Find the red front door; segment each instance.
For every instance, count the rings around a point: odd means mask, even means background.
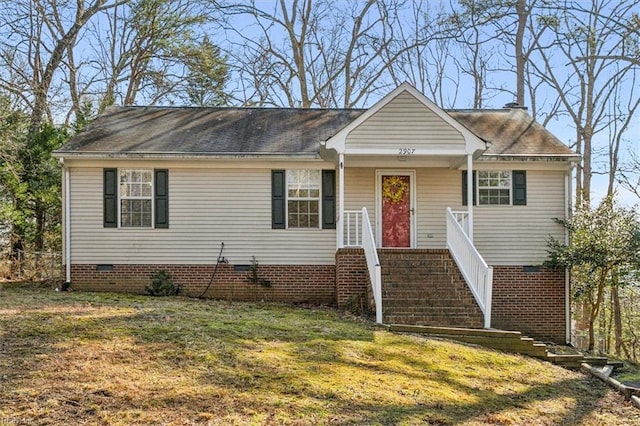
[[[381,213],[382,247],[411,247],[411,185],[410,176],[406,175],[382,175],[382,198]]]

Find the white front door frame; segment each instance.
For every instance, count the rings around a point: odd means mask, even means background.
[[[376,225],[376,245],[382,249],[382,176],[409,176],[410,182],[410,248],[416,248],[417,240],[416,205],[416,195],[417,191],[416,176],[416,171],[411,169],[376,169],[375,178],[375,203]]]

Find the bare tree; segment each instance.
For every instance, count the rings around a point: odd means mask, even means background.
[[[351,0],[340,3],[340,7],[328,0],[295,0],[291,2],[279,1],[270,8],[257,1],[229,3],[220,7],[228,22],[225,28],[231,41],[228,52],[230,65],[240,81],[238,99],[244,103],[298,107],[349,107],[366,104],[369,98],[380,94],[392,84],[386,77],[395,61],[421,41],[417,40],[405,40],[399,44],[401,20],[399,10],[405,5],[402,0],[364,1]],[[249,26],[238,26],[239,18],[250,21]]]
[[[59,132],[46,124],[53,122],[54,99],[61,99],[56,93],[61,84],[58,77],[66,54],[77,41],[78,34],[95,15],[127,0],[100,0],[84,1],[24,0],[20,1],[7,1],[0,3],[0,27],[4,29],[0,39],[0,89],[13,95],[22,101],[21,109],[30,115],[29,126],[18,152],[17,159],[20,163],[16,177],[5,186],[9,191],[5,196],[11,200],[15,218],[12,222],[11,243],[14,260],[25,245],[25,240],[32,239],[35,251],[43,251],[45,226],[48,222],[48,209],[51,205],[48,192],[42,188],[56,178],[57,168],[52,168],[47,154],[64,136],[64,132]]]
[[[197,0],[133,0],[128,4],[114,8],[100,21],[94,23],[91,29],[94,41],[89,63],[84,66],[83,73],[87,82],[85,93],[97,98],[97,112],[102,112],[108,106],[114,104],[129,105],[139,102],[150,104],[161,102],[188,104],[199,103],[216,104],[225,103],[222,87],[227,79],[226,65],[218,47],[214,45],[206,35],[207,27],[211,20],[207,9],[203,3]],[[200,92],[199,100],[193,97],[195,90]]]
[[[4,75],[0,77],[0,87],[15,93],[17,87],[28,88],[28,94],[23,96],[31,112],[30,133],[37,132],[45,117],[50,121],[53,117],[50,105],[52,85],[68,51],[77,41],[77,36],[91,18],[101,12],[129,0],[101,0],[69,2],[58,2],[51,0],[27,0],[15,2],[3,2],[0,14],[0,26],[9,30],[10,36],[0,39],[0,48],[3,53],[3,65],[9,74],[20,79],[17,86]]]
[[[590,8],[583,7],[583,3],[566,1],[558,8],[551,39],[538,41],[536,56],[530,63],[537,76],[553,90],[562,104],[563,113],[569,117],[576,128],[575,150],[583,156],[576,175],[577,202],[590,200],[591,182],[593,171],[594,137],[612,128],[613,123],[620,120],[620,116],[610,114],[616,101],[616,92],[631,97],[626,103],[633,105],[638,94],[623,88],[635,80],[639,68],[630,64],[620,64],[605,58],[614,55],[622,49],[626,41],[621,35],[620,23],[632,16],[630,12],[635,5],[635,1],[620,1],[596,0],[590,3]],[[616,126],[616,133],[624,134],[629,125]],[[633,115],[636,107],[627,113]]]
[[[640,151],[634,151],[630,149],[628,153],[628,158],[619,171],[617,178],[620,185],[639,199],[640,199]]]

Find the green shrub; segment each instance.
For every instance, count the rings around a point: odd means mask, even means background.
[[[172,296],[177,295],[181,292],[181,287],[173,281],[172,276],[164,270],[160,270],[153,273],[151,277],[151,285],[145,287],[146,291],[152,296]]]

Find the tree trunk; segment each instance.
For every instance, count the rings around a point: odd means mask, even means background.
[[[526,0],[517,0],[516,7],[518,18],[518,22],[515,41],[516,74],[516,102],[521,106],[525,105],[524,95],[525,93],[525,59],[523,49],[524,36],[526,23],[527,19]]]
[[[611,287],[612,303],[612,312],[614,327],[615,349],[615,355],[619,357],[621,355],[621,351],[623,343],[622,336],[622,321],[621,308],[619,296],[619,289],[617,284]]]
[[[595,336],[594,329],[595,319],[591,318],[589,320],[589,331],[588,329],[589,335],[589,341],[587,350],[590,352],[593,352],[595,344]]]
[[[595,346],[595,333],[594,326],[598,316],[603,299],[604,295],[604,291],[605,281],[609,271],[605,268],[603,268],[598,279],[596,292],[597,292],[595,301],[591,298],[590,303],[591,301],[589,320],[589,338],[588,351],[593,351]]]

